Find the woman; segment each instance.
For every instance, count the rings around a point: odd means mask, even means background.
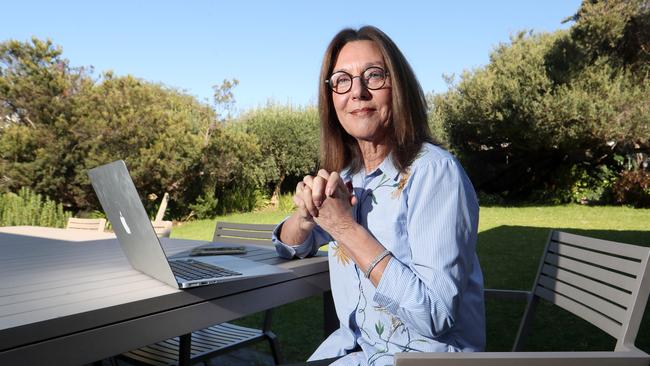
[[[294,198],[297,210],[276,229],[274,238],[278,252],[283,257],[305,257],[315,254],[321,245],[328,244],[331,286],[340,328],[327,338],[309,360],[314,360],[344,356],[336,364],[391,364],[394,352],[433,351],[482,351],[485,342],[482,274],[476,253],[478,205],[472,185],[458,162],[446,151],[434,145],[427,123],[425,98],[410,66],[393,42],[377,28],[367,26],[358,30],[346,29],[336,35],[327,49],[322,66],[319,105],[321,121],[321,169],[316,176],[306,176],[297,186]]]

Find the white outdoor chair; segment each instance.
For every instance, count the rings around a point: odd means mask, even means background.
[[[152,221],[152,225],[157,236],[159,237],[163,237],[167,238],[170,237],[171,232],[173,224],[173,222],[171,221]]]
[[[426,365],[449,366],[498,366],[521,365],[528,366],[611,365],[650,365],[650,355],[636,348],[634,344],[644,312],[650,290],[650,272],[649,268],[650,248],[598,239],[552,230],[545,248],[532,291],[485,290],[485,297],[510,298],[522,298],[528,302],[511,352],[441,353],[396,353],[394,360],[396,366],[421,366]],[[531,325],[537,304],[542,299],[579,317],[599,328],[616,339],[615,350],[607,352],[521,352]]]
[[[106,224],[106,219],[101,218],[97,219],[92,219],[78,218],[70,217],[67,222],[66,229],[81,230],[85,230],[103,232],[105,228]]]

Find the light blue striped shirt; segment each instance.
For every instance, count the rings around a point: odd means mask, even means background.
[[[377,287],[364,277],[362,270],[338,248],[337,243],[323,230],[317,226],[305,242],[297,246],[289,246],[279,241],[278,235],[281,225],[276,229],[274,239],[279,256],[288,258],[297,257],[302,258],[315,254],[321,245],[328,244],[331,287],[340,327],[320,345],[310,360],[346,355],[359,344],[363,352],[354,352],[339,360],[335,364],[387,365],[393,362],[392,355],[397,352],[437,352],[482,351],[485,344],[485,318],[483,296],[483,279],[476,251],[478,216],[478,203],[471,183],[457,160],[445,150],[427,143],[423,147],[411,167],[402,174],[396,169],[390,154],[376,170],[366,175],[363,171],[353,174],[342,172],[343,180],[351,180],[359,203],[352,210],[357,222],[367,229],[392,255]]]

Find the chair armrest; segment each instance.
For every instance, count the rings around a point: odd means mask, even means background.
[[[529,298],[532,294],[530,291],[516,290],[489,289],[488,289],[484,289],[484,297],[490,299],[504,299],[502,298],[511,299],[518,299],[525,300]]]
[[[640,349],[639,349],[633,344],[627,344],[623,343],[625,344],[617,344],[615,351],[618,352],[640,353],[644,353],[645,352]]]
[[[633,366],[650,365],[650,355],[640,351],[615,352],[506,352],[440,353],[396,353],[394,358],[395,366],[423,366],[427,365],[446,366],[516,366],[520,365],[533,366],[580,366],[584,365],[603,366],[608,365]]]

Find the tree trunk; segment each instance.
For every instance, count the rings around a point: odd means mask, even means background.
[[[279,180],[276,184],[274,191],[271,198],[271,204],[272,204],[274,208],[278,208],[279,204],[279,197],[281,189],[281,186],[286,176],[285,174],[281,175]]]

